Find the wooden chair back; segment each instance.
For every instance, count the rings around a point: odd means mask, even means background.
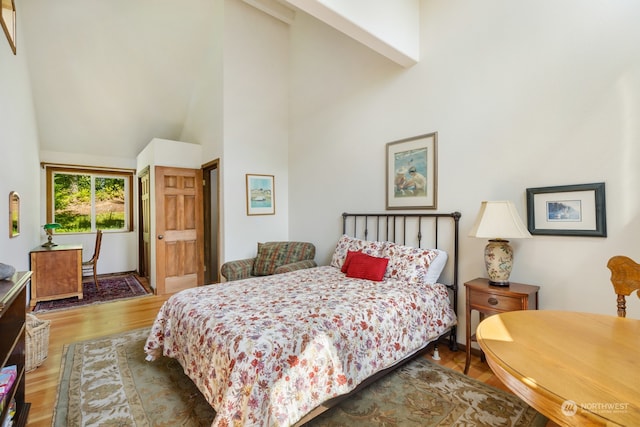
[[[640,265],[627,256],[614,256],[608,260],[607,266],[611,271],[611,279],[617,298],[617,313],[619,317],[626,317],[626,297],[635,291],[640,299]]]
[[[103,231],[101,230],[97,230],[96,237],[94,252],[92,258],[86,261],[82,262],[82,268],[83,276],[85,272],[86,273],[93,274],[95,284],[99,290],[99,285],[97,275],[97,263],[100,253],[101,243]]]
[[[97,262],[100,253],[101,243],[103,231],[101,230],[97,230],[96,237],[95,247],[93,256],[90,260],[90,262]]]

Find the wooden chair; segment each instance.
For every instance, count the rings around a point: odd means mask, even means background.
[[[626,317],[626,297],[635,291],[640,299],[640,264],[638,264],[631,259],[625,256],[613,256],[608,262],[607,266],[611,271],[611,281],[617,295],[617,313],[619,317]]]
[[[102,237],[102,230],[97,230],[96,236],[96,240],[94,252],[92,258],[82,263],[83,276],[93,274],[95,285],[99,290],[99,285],[97,277],[97,264],[100,252],[101,243]]]

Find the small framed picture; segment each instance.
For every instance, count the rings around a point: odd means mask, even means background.
[[[599,183],[587,184],[532,188],[526,189],[527,207],[527,218],[529,233],[536,235],[557,235],[607,237],[606,220],[605,183]]]
[[[12,238],[18,236],[20,233],[20,197],[18,193],[12,190],[9,195],[9,237]]]
[[[246,188],[247,210],[247,215],[271,215],[275,214],[275,198],[274,175],[246,174]]]
[[[386,148],[386,209],[437,209],[437,132],[387,143]]]

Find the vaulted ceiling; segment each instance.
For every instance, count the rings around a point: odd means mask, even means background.
[[[182,0],[178,2],[166,0],[114,0],[106,1],[84,0],[66,0],[53,2],[46,0],[25,0],[19,3],[18,14],[24,37],[18,52],[27,56],[42,150],[133,158],[154,137],[178,139],[186,116],[195,78],[208,43],[214,2],[206,0]]]
[[[216,33],[213,24],[223,2],[208,0],[56,0],[21,0],[18,4],[18,22],[23,40],[18,40],[18,54],[26,55],[32,86],[41,150],[117,157],[134,158],[153,137],[179,140],[188,113],[195,83]],[[404,66],[412,65],[416,60],[364,29],[363,25],[330,9],[335,0],[242,0],[284,21],[293,20],[296,11],[307,10],[315,16]],[[401,0],[407,4],[417,12],[419,0]],[[389,4],[378,0],[378,6],[389,8]],[[371,0],[359,6],[371,9]],[[418,20],[418,13],[413,13],[413,19]]]

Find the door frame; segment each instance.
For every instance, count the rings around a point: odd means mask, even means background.
[[[145,213],[143,206],[142,193],[142,180],[145,178],[150,178],[150,167],[148,164],[138,175],[138,274],[143,277],[149,280],[151,267],[149,262],[150,256],[150,251],[145,251],[144,233],[145,223],[150,229],[151,225],[150,211]]]
[[[204,277],[205,283],[220,283],[220,187],[220,159],[218,158],[202,165],[203,187],[204,187],[203,196],[203,210],[204,232],[204,260],[205,266]],[[216,183],[215,194],[216,199],[215,204],[217,210],[216,214],[217,220],[215,226],[217,229],[215,230],[217,250],[216,253],[218,254],[216,262],[217,267],[217,271],[212,272],[208,267],[212,252],[211,243],[213,232],[211,224],[212,215],[213,215],[212,209],[211,184],[211,172],[216,170],[218,178]]]

